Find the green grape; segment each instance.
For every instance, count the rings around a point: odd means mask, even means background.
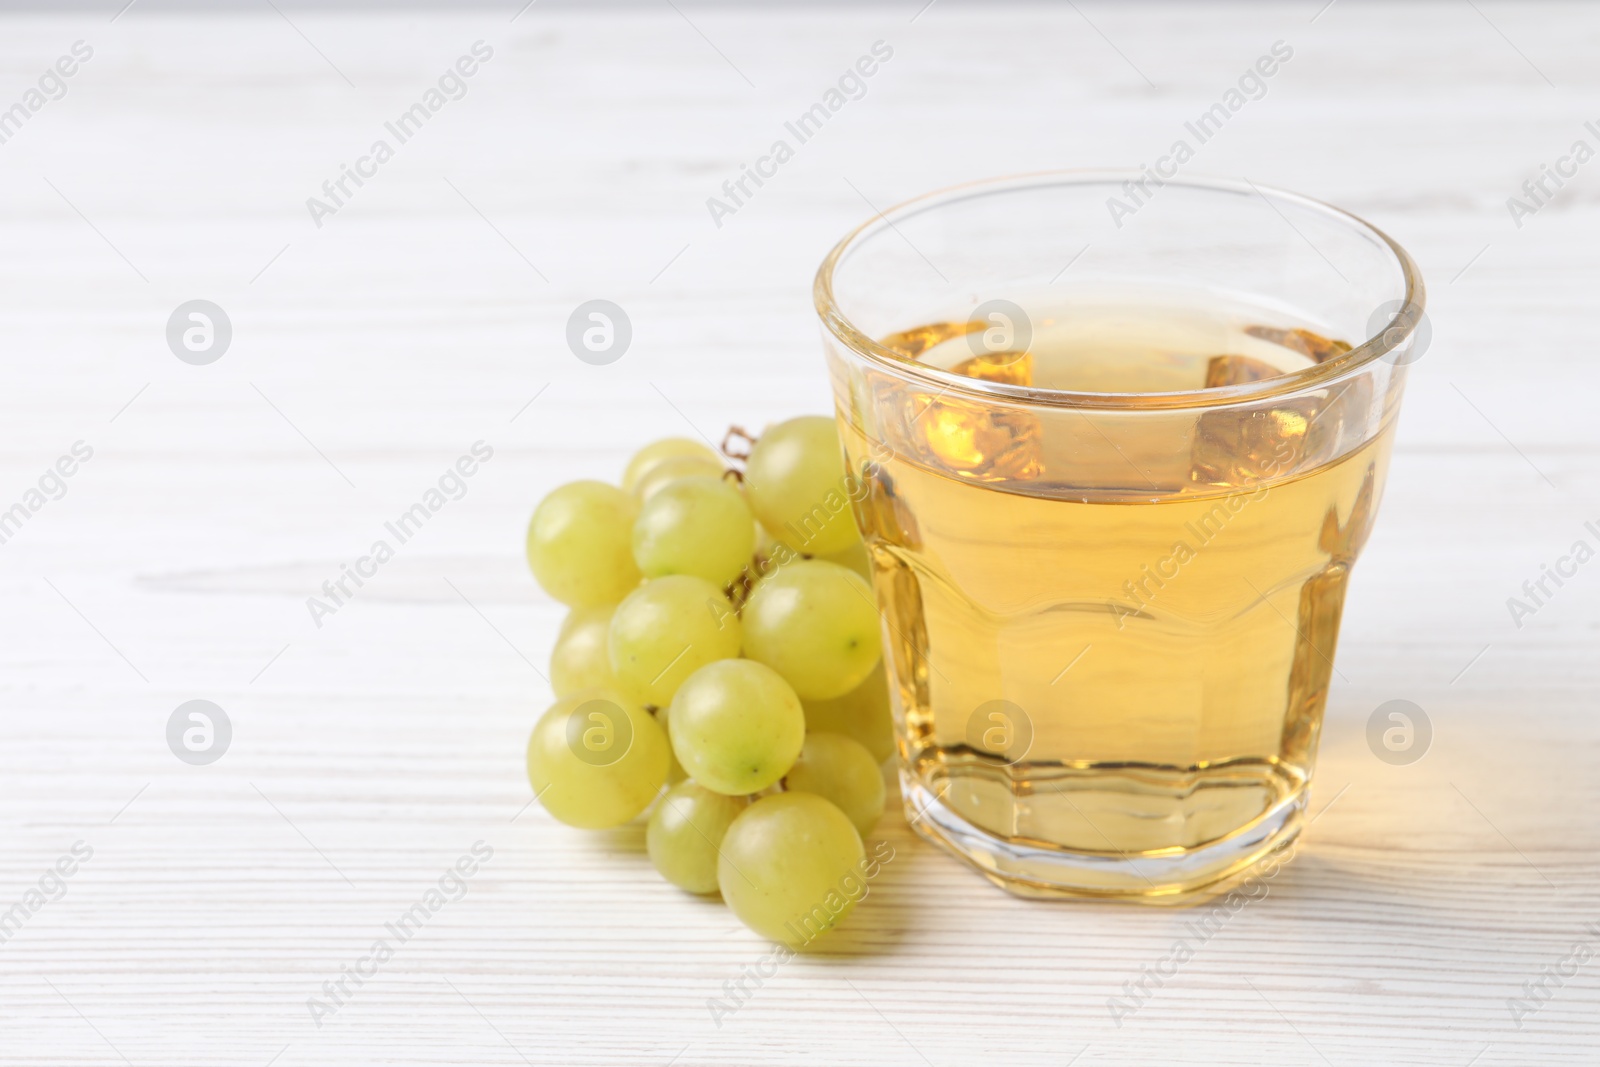
[[[862,840],[846,815],[830,802],[812,793],[788,792],[759,798],[735,819],[722,840],[718,864],[718,881],[723,898],[739,919],[756,932],[799,951],[842,920],[866,891],[864,872],[867,868]]]
[[[702,442],[685,438],[666,438],[651,443],[643,447],[630,458],[622,478],[622,488],[628,492],[637,494],[641,483],[658,467],[666,461],[684,458],[694,458],[714,464],[720,472],[723,466],[722,457]]]
[[[842,450],[833,418],[810,416],[789,420],[766,429],[752,449],[745,468],[745,486],[754,513],[772,534],[798,552],[810,555],[831,555],[843,551],[860,538],[848,501],[853,483],[847,480]]]
[[[717,871],[718,848],[730,824],[748,805],[748,798],[727,796],[706,789],[692,782],[686,781],[670,789],[655,808],[649,820],[646,837],[647,851],[656,870],[673,885],[692,893],[708,894],[718,891]]]
[[[649,713],[615,690],[595,689],[561,698],[541,718],[531,734],[527,751],[527,769],[536,797],[555,818],[569,825],[590,830],[618,826],[645,810],[665,782],[671,753],[665,734]]]
[[[654,468],[640,483],[634,495],[642,502],[648,501],[667,486],[686,478],[709,478],[721,480],[727,469],[721,462],[707,460],[700,457],[683,456],[670,458]]]
[[[734,484],[718,479],[688,476],[669,483],[645,502],[633,527],[634,560],[647,578],[683,573],[706,579],[720,588],[732,582],[749,563],[755,543],[753,518],[741,492]]]
[[[794,690],[772,669],[748,659],[728,659],[705,665],[683,682],[673,700],[669,720],[669,735],[673,751],[692,780],[709,789],[729,795],[753,794],[775,783],[788,771],[800,751],[805,735],[804,711]]]
[[[739,618],[720,589],[703,579],[684,574],[651,579],[623,600],[613,616],[608,639],[609,660],[622,687],[645,704],[667,706],[683,680],[707,663],[739,656],[742,628]]]
[[[763,525],[757,520],[755,524],[755,539],[754,554],[770,558],[780,551],[787,553],[791,551],[784,545],[780,550],[779,543]]]
[[[744,654],[775,669],[804,699],[821,700],[843,696],[866,679],[882,655],[878,612],[871,588],[861,576],[837,564],[819,560],[802,560],[784,566],[757,584],[743,610]]]
[[[572,609],[564,622],[552,652],[550,662],[550,681],[556,696],[563,697],[582,690],[596,688],[614,688],[618,685],[610,664],[607,645],[610,620],[614,611],[612,607]]]
[[[578,481],[558,487],[543,499],[534,512],[527,531],[526,547],[529,564],[539,584],[556,600],[573,607],[594,607],[615,604],[637,586],[641,577],[632,555],[632,528],[638,509],[633,498],[614,486],[595,481]]]
[[[880,658],[879,664],[864,682],[843,696],[827,700],[805,700],[804,705],[808,731],[821,731],[844,734],[862,744],[880,764],[894,753],[894,730],[884,660]]]
[[[686,780],[687,775],[672,750],[670,742],[669,711],[669,706],[655,707],[655,717],[658,724],[668,737],[669,767],[666,782],[670,787]]]
[[[848,737],[838,733],[818,732],[807,734],[799,756],[784,778],[784,785],[787,790],[816,794],[830,801],[846,814],[860,835],[865,836],[883,813],[885,801],[885,787],[879,764],[865,747]]]

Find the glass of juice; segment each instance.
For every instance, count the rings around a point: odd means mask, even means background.
[[[1286,851],[1302,826],[1350,571],[1370,532],[1384,482],[1408,362],[1414,358],[1425,292],[1411,257],[1382,231],[1335,207],[1247,182],[1084,171],[1014,177],[937,192],[879,214],[843,239],[824,260],[814,283],[839,422],[884,626],[906,814],[916,829],[1016,894],[1179,902],[1220,891]]]

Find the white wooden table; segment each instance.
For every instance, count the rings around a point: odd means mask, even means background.
[[[80,39],[94,54],[0,146],[0,511],[12,507],[78,440],[94,454],[0,546],[0,910],[23,907],[0,949],[0,1064],[863,1064],[1591,1064],[1600,1059],[1600,960],[1600,926],[1600,720],[1600,563],[1582,568],[1519,628],[1505,604],[1600,519],[1594,323],[1600,267],[1600,163],[1590,163],[1519,229],[1505,203],[1600,117],[1600,9],[1511,3],[1148,5],[987,8],[906,0],[856,8],[744,10],[682,2],[588,11],[513,2],[451,12],[366,15],[283,6],[213,18],[106,4],[0,20],[0,110],[16,102]],[[638,828],[590,837],[528,806],[522,744],[550,693],[540,672],[560,617],[521,562],[522,526],[535,499],[561,480],[613,476],[643,440],[827,409],[808,285],[829,243],[877,206],[968,178],[1043,168],[1149,163],[1278,39],[1294,56],[1191,165],[1312,193],[1369,217],[1414,251],[1430,282],[1433,346],[1414,371],[1381,522],[1354,580],[1313,805],[1299,858],[1117,1023],[1107,1003],[1170,954],[1194,912],[1026,903],[1002,894],[886,818],[879,831],[897,854],[830,953],[785,964],[718,1026],[706,1005],[769,951],[722,907],[674,892],[649,869]],[[305,606],[479,439],[494,458],[319,629]],[[880,39],[894,56],[720,228],[705,205]],[[318,228],[306,206],[481,39],[494,54]],[[316,1022],[308,1008],[477,842],[493,856],[413,935]],[[568,314],[592,297],[625,307],[635,339],[614,365],[581,364],[563,343]],[[229,751],[208,767],[180,763],[165,741],[169,715],[191,698],[217,702],[233,724]],[[1369,714],[1400,697],[1426,709],[1435,737],[1420,763],[1389,766],[1365,742]],[[167,349],[167,317],[192,298],[225,308],[234,338],[216,363],[189,366]],[[1507,1003],[1552,968],[1574,971],[1520,1019]]]

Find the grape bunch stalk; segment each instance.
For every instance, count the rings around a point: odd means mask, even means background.
[[[762,935],[800,949],[843,919],[860,895],[847,891],[869,867],[862,840],[885,810],[884,762],[893,752],[893,735],[878,613],[870,584],[868,555],[845,499],[849,483],[836,427],[829,417],[802,417],[779,423],[751,440],[744,454],[677,437],[648,444],[629,460],[619,485],[581,480],[557,487],[540,502],[527,529],[527,555],[534,577],[549,595],[571,608],[551,654],[550,678],[557,700],[539,720],[528,743],[527,766],[534,793],[552,817],[572,826],[597,830],[648,814],[648,857],[666,881],[693,894],[719,893],[743,923]]]

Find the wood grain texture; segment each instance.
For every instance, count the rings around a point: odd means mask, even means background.
[[[1506,1004],[1600,922],[1600,724],[1595,715],[1600,565],[1584,569],[1518,629],[1504,603],[1600,517],[1593,328],[1600,257],[1600,162],[1518,229],[1504,202],[1600,116],[1600,9],[1511,3],[969,6],[902,0],[873,7],[754,10],[696,6],[354,15],[293,10],[214,18],[131,9],[0,21],[0,108],[80,39],[95,55],[0,151],[0,510],[80,439],[95,455],[0,551],[0,913],[78,840],[94,854],[0,949],[0,1064],[626,1064],[630,1065],[1591,1064],[1600,1058],[1600,962],[1587,962],[1517,1027]],[[1032,903],[1009,898],[886,819],[879,832],[897,854],[828,954],[787,963],[718,1027],[706,1005],[769,950],[719,906],[676,893],[649,870],[637,829],[583,836],[529,808],[521,747],[549,692],[540,672],[560,617],[520,562],[521,528],[536,497],[561,480],[614,476],[644,439],[824,410],[828,398],[808,296],[812,270],[834,238],[879,206],[968,178],[1042,168],[1149,163],[1278,39],[1295,55],[1192,165],[1311,193],[1367,216],[1414,251],[1431,284],[1432,349],[1414,369],[1383,513],[1354,580],[1313,804],[1321,810],[1297,858],[1119,1026],[1106,1002],[1166,955],[1195,913]],[[495,458],[339,613],[313,626],[304,602],[479,439]],[[735,216],[715,226],[704,203],[880,38],[894,59]],[[319,229],[304,205],[480,38],[495,52],[454,100]],[[495,850],[468,887],[317,1027],[306,1005],[479,840]],[[230,352],[205,368],[174,360],[162,332],[174,306],[199,296],[224,306],[236,331]],[[567,314],[594,296],[626,307],[636,339],[616,365],[584,366],[562,342]],[[1436,729],[1431,752],[1408,768],[1378,762],[1363,739],[1371,710],[1392,697],[1417,701]],[[165,747],[167,716],[192,697],[217,701],[232,717],[232,748],[211,767],[183,766]]]

